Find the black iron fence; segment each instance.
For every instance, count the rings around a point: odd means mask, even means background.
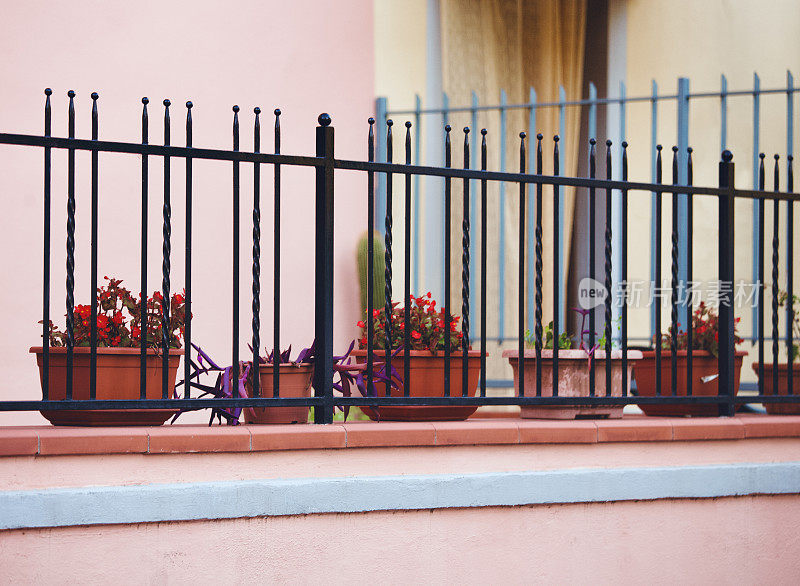
[[[711,187],[692,186],[692,152],[685,153],[687,185],[678,185],[680,153],[673,147],[672,184],[662,183],[662,147],[657,147],[655,183],[628,181],[627,143],[622,143],[622,180],[612,180],[611,141],[606,141],[605,178],[596,178],[596,143],[590,140],[590,177],[564,177],[559,171],[559,136],[553,138],[552,173],[545,170],[543,135],[536,135],[535,169],[526,169],[528,137],[520,132],[519,173],[487,170],[487,131],[481,130],[481,169],[470,169],[470,128],[464,128],[463,167],[452,167],[451,127],[445,125],[446,154],[444,167],[411,165],[412,127],[405,123],[405,163],[393,163],[393,121],[386,121],[386,161],[375,161],[375,121],[370,118],[366,161],[335,159],[334,128],[327,113],[319,115],[314,157],[281,154],[280,110],[275,110],[274,153],[261,153],[260,109],[255,108],[253,151],[239,149],[239,108],[234,105],[232,150],[201,149],[192,144],[192,103],[186,102],[185,146],[171,145],[170,101],[163,100],[164,145],[149,144],[148,99],[143,101],[141,143],[99,141],[98,94],[92,94],[92,138],[75,138],[74,92],[69,91],[68,138],[51,136],[50,94],[47,89],[44,135],[0,134],[0,144],[43,148],[44,158],[43,220],[44,224],[42,400],[0,400],[0,410],[173,409],[312,406],[316,423],[331,423],[336,406],[427,405],[547,405],[716,404],[720,415],[733,415],[738,404],[800,402],[793,389],[793,360],[788,359],[788,393],[765,394],[762,369],[757,394],[739,396],[735,387],[734,276],[734,202],[738,199],[755,201],[760,209],[758,231],[763,244],[766,202],[773,206],[771,356],[777,365],[782,341],[791,357],[793,344],[793,206],[798,197],[793,191],[792,156],[786,161],[786,191],[780,191],[779,158],[775,156],[773,192],[765,190],[763,155],[758,191],[735,188],[733,154],[724,150],[719,167],[719,185]],[[252,356],[253,363],[259,362],[261,289],[261,164],[274,167],[273,348],[280,348],[281,166],[314,167],[316,178],[314,395],[301,399],[280,394],[280,369],[274,368],[273,396],[261,396],[257,369],[252,369],[252,392],[248,397],[193,398],[188,384],[179,397],[168,380],[170,304],[161,303],[160,358],[163,362],[161,399],[148,399],[144,390],[148,336],[140,335],[140,398],[127,400],[97,399],[98,299],[91,300],[89,399],[73,399],[75,248],[75,151],[91,152],[91,288],[98,289],[98,152],[124,153],[141,157],[141,296],[147,300],[149,166],[152,156],[161,160],[164,175],[161,296],[170,299],[171,223],[170,165],[173,159],[183,160],[186,167],[185,204],[185,348],[192,347],[192,165],[194,160],[229,161],[232,166],[232,381],[240,379],[239,283],[240,165],[253,164]],[[387,327],[382,349],[375,347],[375,322],[380,313],[389,324],[393,318],[393,174],[404,178],[404,319],[409,322],[411,287],[410,205],[413,176],[443,177],[445,214],[444,293],[444,330],[456,329],[451,303],[451,244],[452,220],[459,216],[452,208],[453,180],[462,182],[464,207],[461,214],[461,335],[459,347],[444,343],[444,394],[434,398],[409,387],[411,329],[406,327],[400,344]],[[549,260],[558,265],[558,237],[548,252],[543,249],[543,202],[550,197],[557,228],[563,188],[577,188],[578,196],[590,198],[589,278],[595,278],[595,229],[605,233],[602,328],[596,328],[594,311],[589,314],[587,347],[597,348],[597,333],[603,332],[602,357],[591,360],[588,396],[559,396],[559,343],[553,344],[552,356],[546,351],[543,313],[544,267]],[[374,244],[369,237],[365,358],[366,391],[359,396],[341,396],[334,392],[333,297],[334,192],[336,170],[366,173],[369,184],[365,196],[368,235],[375,230],[375,177],[386,176],[385,255],[385,307],[374,307]],[[655,396],[636,394],[622,376],[620,393],[611,393],[612,309],[614,287],[622,293],[620,349],[623,373],[628,359],[628,198],[637,194],[656,196],[655,281],[661,283],[662,212],[665,195],[672,203],[670,322],[664,351],[660,342],[655,345],[656,370],[670,365],[670,384],[665,389],[657,375]],[[519,391],[516,396],[499,397],[486,395],[487,221],[487,184],[500,181],[516,186],[519,207],[518,346]],[[719,257],[718,395],[693,394],[692,298],[679,299],[678,253],[687,255],[687,282],[692,280],[693,197],[708,196],[718,201]],[[49,342],[50,301],[52,148],[67,150],[66,335],[66,398],[49,397],[51,348]],[[525,387],[525,302],[530,285],[535,289],[534,330],[528,337],[537,363],[552,362],[552,396],[543,392],[542,368],[536,368],[535,384]],[[788,297],[785,338],[779,334],[779,220],[782,201],[788,215],[785,266]],[[621,195],[621,283],[612,281],[612,191]],[[473,233],[468,204],[472,179],[479,185],[479,249],[477,260],[470,255]],[[686,394],[678,394],[678,338],[682,319],[687,340]],[[475,347],[481,352],[480,381],[475,396],[470,396],[467,381],[469,350]],[[406,380],[399,394],[376,380],[376,363],[384,374],[392,372],[392,361]],[[535,283],[526,283],[526,237],[535,238]],[[604,394],[596,393],[595,367],[606,360]],[[758,355],[763,368],[765,348],[763,312],[759,312]],[[474,269],[480,285],[475,308],[470,306],[470,273]],[[535,226],[526,225],[527,198],[535,199]],[[687,198],[687,225],[679,226],[678,199]],[[554,307],[559,307],[559,271],[553,271],[552,291]],[[451,372],[461,373],[460,394],[451,394]],[[556,341],[564,329],[555,310],[551,333]],[[764,301],[764,261],[761,257],[758,301]],[[604,225],[596,225],[596,202],[605,204]],[[653,307],[656,331],[663,332],[660,307]],[[481,323],[479,338],[470,335],[474,317]],[[184,380],[193,376],[191,361],[184,359]],[[679,241],[686,241],[687,251],[678,251]],[[142,325],[147,322],[142,302]]]

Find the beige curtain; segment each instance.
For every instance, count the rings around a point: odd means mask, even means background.
[[[581,95],[587,0],[441,0],[443,86],[452,106],[469,105],[473,89],[482,104],[498,104],[501,90],[506,90],[508,103],[528,102],[529,88],[536,89],[538,103],[558,100],[559,85],[563,85],[568,99],[577,99]],[[508,183],[504,205],[505,225],[504,327],[507,336],[516,336],[518,308],[519,187]],[[500,211],[498,185],[493,185],[489,192],[488,248],[489,252],[488,297],[488,324],[498,324],[500,284],[498,261]],[[552,318],[553,234],[552,188],[545,188],[543,212],[543,248],[544,266],[543,311],[545,324]],[[565,133],[559,145],[563,153],[562,174],[576,175],[579,148],[580,108],[567,108]],[[519,132],[528,128],[528,112],[522,109],[508,111],[506,146],[506,170],[519,170]],[[553,173],[553,136],[558,133],[558,108],[537,109],[537,131],[545,135],[543,143],[545,172]],[[499,169],[499,113],[487,112],[479,116],[479,126],[489,129],[489,169]],[[453,128],[453,160],[455,167],[461,163],[462,127],[470,124],[469,113],[450,117]],[[562,191],[561,203],[565,211],[564,259],[567,264],[574,205],[574,193]],[[461,211],[460,182],[454,182],[454,226],[460,226]],[[454,283],[460,283],[461,264],[455,263],[451,277]],[[453,250],[460,250],[461,230],[454,230]],[[460,290],[454,292],[452,303],[460,302]],[[477,239],[479,224],[473,228],[473,238]],[[488,335],[495,335],[494,328],[487,325]],[[533,237],[533,231],[528,224],[527,237]],[[528,146],[535,148],[535,135]],[[567,281],[563,278],[561,296]]]

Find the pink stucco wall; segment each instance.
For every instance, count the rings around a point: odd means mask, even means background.
[[[44,87],[53,87],[53,134],[66,136],[67,89],[76,90],[77,136],[90,138],[90,92],[99,91],[100,139],[140,141],[141,96],[150,97],[150,139],[154,144],[163,140],[162,99],[172,100],[172,144],[184,144],[185,100],[193,100],[194,146],[231,148],[232,104],[241,106],[241,148],[252,149],[253,106],[263,108],[262,151],[272,150],[273,108],[282,108],[283,153],[313,154],[315,122],[320,111],[330,112],[336,132],[336,152],[339,157],[364,157],[367,117],[372,113],[374,92],[372,1],[349,0],[333,3],[316,0],[217,2],[211,0],[167,2],[102,2],[79,0],[66,3],[35,1],[4,4],[0,24],[0,80],[0,131],[37,134],[42,131]],[[39,397],[37,368],[26,348],[39,342],[37,320],[41,319],[42,151],[34,148],[0,147],[0,186],[4,212],[0,217],[0,271],[5,276],[0,291],[0,365],[9,382],[0,391],[0,399]],[[224,362],[231,357],[231,164],[194,162],[194,338]],[[297,348],[313,340],[313,169],[283,169],[282,339]],[[139,287],[140,164],[137,156],[101,155],[99,274],[121,276],[134,291]],[[336,197],[335,339],[339,348],[354,337],[358,308],[354,245],[366,220],[362,204],[366,180],[349,172],[337,174]],[[66,153],[53,153],[52,317],[63,325],[65,268]],[[77,154],[76,302],[89,301],[89,154]],[[262,340],[272,330],[272,171],[262,168],[262,291]],[[243,165],[241,184],[241,332],[249,333],[252,206],[251,166]],[[172,288],[183,287],[184,164],[172,161]],[[151,158],[149,289],[160,286],[162,172],[159,160]],[[44,421],[36,414],[0,415],[0,424]],[[243,334],[240,347],[245,352],[249,336]]]
[[[796,528],[800,520],[800,496],[790,495],[711,499],[628,502],[314,515],[213,521],[10,531],[3,533],[0,562],[8,583],[45,583],[75,581],[86,583],[218,583],[433,583],[496,584],[501,583],[794,584],[800,572],[800,541]]]

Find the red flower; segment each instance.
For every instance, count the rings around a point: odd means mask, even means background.
[[[373,318],[378,318],[380,315],[380,310],[378,309],[374,309],[373,312]]]
[[[365,328],[366,326],[363,320],[361,320],[357,322],[357,326],[361,328]]]
[[[420,333],[416,331],[412,331],[411,335],[413,338],[418,340],[422,337]]]

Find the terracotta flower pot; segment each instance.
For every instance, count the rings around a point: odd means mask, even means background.
[[[140,396],[140,348],[119,348],[97,347],[97,358],[96,399],[101,400],[138,400]],[[59,410],[41,411],[42,415],[54,425],[95,426],[127,426],[160,425],[176,413],[178,409],[121,409],[117,410]],[[49,400],[66,400],[67,349],[63,347],[50,348],[49,381]],[[73,361],[73,400],[90,400],[90,347],[75,347]],[[149,348],[146,359],[146,399],[160,399],[162,395],[162,357]],[[168,392],[172,395],[181,355],[185,352],[181,349],[170,349],[169,354]],[[43,369],[43,347],[32,347],[28,352],[36,354],[41,380]]]
[[[764,395],[788,395],[788,363],[780,363],[777,365],[778,371],[778,381],[777,394],[775,390],[773,378],[774,365],[771,363],[764,363],[763,368],[764,372],[763,391]],[[766,402],[764,406],[768,414],[800,414],[800,403],[772,403]],[[795,363],[793,366],[793,393],[800,394],[800,364]],[[759,363],[752,363],[752,368],[758,375],[759,369]]]
[[[589,397],[589,358],[584,350],[558,350],[558,396],[567,397]],[[624,405],[521,405],[521,417],[526,418],[559,419],[571,419],[587,417],[621,418]],[[598,349],[595,353],[595,396],[622,397],[622,350],[611,350],[611,378],[612,388],[609,396],[606,391],[606,367],[605,352]],[[525,368],[525,396],[536,396],[536,373],[537,365],[535,349],[526,350],[524,354]],[[544,349],[542,353],[542,380],[541,397],[552,397],[553,350]],[[513,369],[515,392],[519,397],[520,391],[518,365],[518,350],[508,350],[503,352],[503,356],[507,358]],[[641,358],[641,352],[628,349],[626,375],[629,389],[633,362]]]
[[[665,396],[671,395],[671,352],[662,349],[660,374],[656,372],[655,351],[643,351],[644,358],[637,363],[634,372],[639,396],[656,396],[656,376],[659,375],[661,380],[661,393]],[[718,374],[718,359],[706,351],[692,350],[692,396],[716,396],[719,390],[718,377],[705,383],[700,379]],[[717,404],[665,404],[661,405],[643,404],[639,406],[645,414],[653,416],[717,416],[719,411]],[[676,396],[687,396],[687,352],[681,349],[677,354],[677,381]],[[738,393],[743,358],[748,352],[736,352],[734,366],[734,386]]]
[[[387,406],[376,407],[362,406],[362,411],[374,421],[454,421],[465,420],[477,410],[477,406],[468,405],[428,406]],[[445,371],[443,350],[433,354],[429,351],[410,351],[410,370],[409,391],[410,397],[445,397],[444,376]],[[451,354],[450,373],[450,396],[462,396],[462,354],[455,352]],[[480,351],[468,351],[468,385],[467,392],[470,397],[475,396],[480,374]],[[404,374],[404,353],[401,351],[392,357],[392,366],[397,372],[401,381],[399,388],[391,388],[390,396],[403,396],[405,387]],[[351,355],[360,363],[366,362],[367,350],[354,350]],[[385,354],[379,350],[374,353],[374,361],[385,361]],[[375,386],[379,397],[385,394],[385,384]]]
[[[279,396],[285,398],[301,398],[311,396],[311,387],[314,368],[313,364],[298,364],[300,365],[281,364],[279,368]],[[309,406],[300,406],[298,407],[260,407],[244,409],[245,422],[249,424],[277,424],[308,423]],[[274,389],[273,379],[274,365],[260,364],[259,376],[260,394],[263,397],[272,397]],[[247,382],[246,387],[248,396],[253,396],[251,384]]]

